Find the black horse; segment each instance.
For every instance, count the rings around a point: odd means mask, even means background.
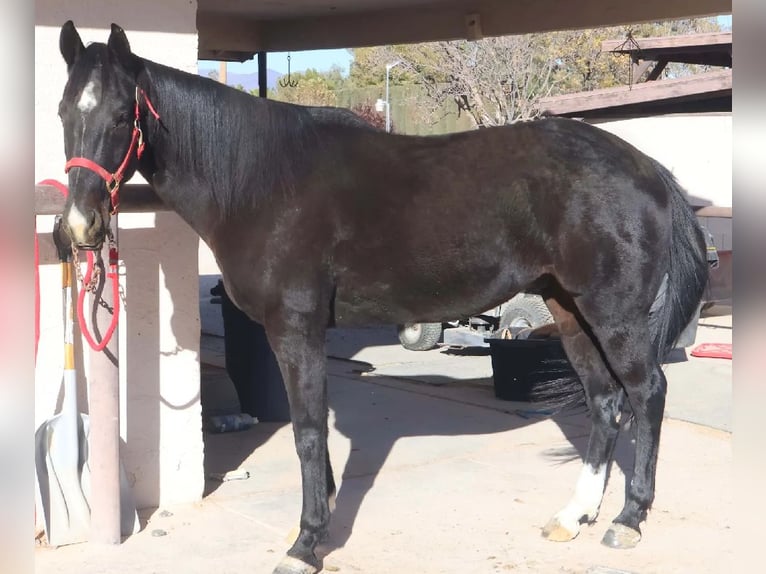
[[[577,535],[582,521],[596,519],[626,397],[633,412],[636,436],[635,474],[627,489],[625,506],[603,537],[607,545],[624,548],[635,545],[655,492],[655,469],[667,384],[660,365],[698,306],[707,278],[704,237],[678,184],[664,167],[618,138],[584,123],[556,118],[439,137],[391,136],[340,114],[260,99],[211,81],[134,56],[123,29],[113,24],[108,43],[84,46],[71,21],[61,29],[60,48],[70,74],[61,103],[70,190],[64,217],[74,247],[93,250],[103,245],[121,181],[139,170],[166,204],[188,222],[215,253],[231,300],[251,318],[264,325],[286,383],[303,487],[303,505],[298,538],[274,572],[312,574],[322,567],[314,549],[327,529],[335,492],[328,451],[325,331],[332,326],[381,323],[434,322],[474,315],[501,303],[520,290],[541,294],[557,322],[565,350],[587,398],[593,424],[583,470],[571,502],[551,519],[542,534],[551,540],[569,540]]]

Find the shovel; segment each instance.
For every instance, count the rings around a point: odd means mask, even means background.
[[[90,533],[90,469],[88,465],[88,447],[89,417],[78,412],[76,377],[74,358],[74,314],[72,300],[72,272],[69,247],[61,229],[60,215],[55,221],[53,235],[61,264],[65,311],[63,387],[64,395],[61,411],[40,425],[35,434],[35,459],[41,505],[43,510],[44,526],[49,546],[60,546],[87,541]],[[139,522],[129,483],[123,468],[120,464],[120,486],[121,530],[123,535],[129,535],[138,530]]]

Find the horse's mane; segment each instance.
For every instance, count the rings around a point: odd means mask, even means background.
[[[253,205],[271,191],[291,192],[305,167],[297,160],[311,156],[305,152],[317,143],[316,123],[307,108],[260,99],[215,81],[142,59],[146,81],[139,77],[139,85],[146,84],[153,103],[161,117],[161,123],[150,131],[149,143],[162,145],[164,158],[176,165],[175,170],[200,181],[199,190],[211,194],[210,198],[219,208],[223,217],[242,207]]]

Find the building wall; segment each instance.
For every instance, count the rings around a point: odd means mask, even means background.
[[[685,189],[694,205],[713,205],[723,207],[732,207],[732,114],[697,114],[693,115],[673,115],[602,122],[597,123],[598,127],[617,135],[659,161],[672,171]]]
[[[120,214],[121,281],[127,313],[124,309],[120,320],[121,416],[122,460],[132,485],[139,508],[200,500],[204,486],[199,374],[198,239],[195,233],[173,213]],[[196,0],[134,0],[128,3],[115,0],[37,0],[35,38],[35,181],[51,177],[65,181],[63,135],[56,111],[66,80],[66,68],[58,48],[60,25],[72,18],[84,42],[106,42],[112,21],[124,28],[135,54],[195,73],[197,62]],[[50,243],[51,217],[37,217],[43,264],[41,271],[41,334],[35,379],[37,425],[59,409],[62,362],[62,324],[60,273]],[[79,410],[87,412],[86,385],[99,383],[86,380],[88,352],[77,354],[80,379]],[[161,114],[163,102],[154,102]]]

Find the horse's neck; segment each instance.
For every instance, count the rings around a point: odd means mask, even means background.
[[[160,125],[149,116],[150,132],[147,159],[142,164],[142,172],[166,204],[177,212],[204,237],[214,226],[236,214],[240,217],[252,217],[262,200],[280,197],[293,190],[308,169],[305,159],[306,151],[318,147],[316,125],[310,114],[301,109],[251,98],[204,79],[148,62],[146,68],[150,95],[157,95],[152,102],[160,116]]]
[[[193,107],[176,105],[155,91],[150,88],[149,92],[154,92],[152,102],[160,116],[159,125],[154,118],[148,118],[149,126],[148,146],[139,166],[140,172],[167,206],[181,216],[204,239],[210,234],[213,224],[221,219],[221,209],[212,191],[215,182],[205,180],[205,169],[197,169],[197,165],[187,165],[193,156],[190,150],[191,144],[167,126],[191,125],[190,120],[195,111]],[[170,82],[175,75],[183,79],[184,73],[147,61],[147,76],[143,80],[152,86],[154,78],[162,76],[162,80],[167,83],[170,75]]]
[[[210,235],[214,222],[220,219],[218,207],[209,195],[198,192],[200,187],[191,180],[176,176],[172,167],[159,167],[154,164],[154,158],[151,153],[147,153],[145,158],[149,161],[142,161],[139,171],[152,187],[157,195],[169,209],[175,212],[187,223],[205,240]]]

